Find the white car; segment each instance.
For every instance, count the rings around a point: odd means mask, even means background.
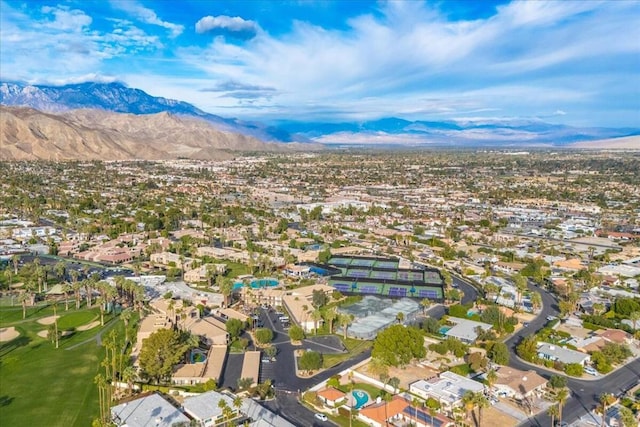
[[[320,413],[316,413],[314,417],[322,421],[327,421],[328,419],[328,417],[324,414]]]

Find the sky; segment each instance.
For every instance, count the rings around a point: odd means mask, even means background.
[[[617,0],[559,1],[465,1],[255,0],[140,1],[126,0],[92,1],[0,1],[0,79],[38,84],[62,84],[89,81],[119,81],[152,94],[189,102],[206,111],[224,116],[267,121],[359,121],[387,117],[439,121],[477,121],[534,119],[577,126],[640,127],[640,1]]]

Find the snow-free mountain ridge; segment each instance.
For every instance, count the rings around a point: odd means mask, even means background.
[[[179,116],[195,117],[207,121],[219,130],[257,138],[263,141],[298,142],[314,142],[327,144],[398,145],[448,147],[485,147],[489,146],[522,147],[565,146],[577,142],[609,139],[636,135],[640,135],[640,128],[575,127],[559,124],[552,124],[536,119],[482,119],[433,121],[423,120],[410,121],[402,118],[390,117],[367,121],[331,122],[309,122],[289,121],[285,118],[273,125],[230,118],[225,118],[205,112],[189,103],[150,95],[140,89],[130,88],[120,82],[104,83],[92,82],[55,86],[0,82],[0,104],[35,108],[44,112],[60,112],[78,109],[98,109],[108,111],[141,115],[166,112]]]

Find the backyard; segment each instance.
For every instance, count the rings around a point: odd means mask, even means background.
[[[59,329],[73,331],[61,339],[59,350],[48,339],[40,337],[47,328],[45,319],[53,315],[53,307],[44,305],[28,309],[26,319],[22,321],[22,307],[0,307],[0,328],[14,327],[20,335],[10,341],[0,342],[0,417],[3,425],[88,426],[98,414],[98,391],[93,379],[99,371],[104,352],[101,346],[96,345],[95,336],[101,328],[82,331],[77,328],[100,319],[98,308],[64,311],[64,305],[58,305]],[[124,328],[120,322],[107,323],[112,316],[105,316],[106,329],[111,327]]]

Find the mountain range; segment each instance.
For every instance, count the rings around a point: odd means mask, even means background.
[[[59,113],[79,109],[91,109],[138,115],[169,113],[175,117],[195,118],[207,122],[219,131],[239,134],[268,142],[292,142],[333,144],[433,146],[446,147],[483,147],[494,146],[513,147],[562,146],[580,142],[640,135],[640,128],[575,127],[559,124],[552,124],[536,119],[484,119],[445,121],[414,121],[393,117],[357,122],[301,122],[282,120],[273,125],[218,116],[206,112],[188,103],[149,95],[140,89],[130,88],[120,82],[104,83],[91,82],[61,86],[33,85],[3,81],[0,85],[0,105],[30,107],[48,113]]]
[[[27,107],[12,107],[0,106],[0,160],[132,160],[136,159],[155,160],[184,158],[208,160],[224,160],[236,157],[241,152],[287,152],[298,149],[306,151],[317,149],[317,144],[279,143],[269,143],[250,136],[219,130],[206,121],[193,117],[176,115],[168,112],[140,115],[113,112],[94,109],[83,109],[54,113],[47,113]]]

